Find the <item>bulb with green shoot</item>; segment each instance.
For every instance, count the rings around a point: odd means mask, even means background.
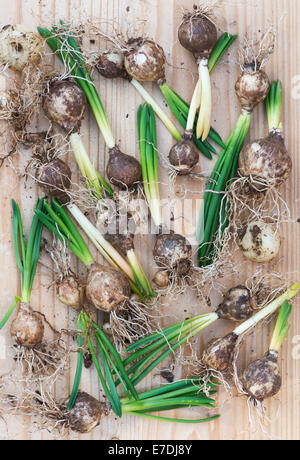
[[[157,116],[160,118],[179,145],[185,140],[186,134],[182,136],[173,123],[141,83],[146,82],[152,82],[158,85],[166,101],[174,115],[185,130],[186,127],[189,109],[189,105],[170,87],[166,81],[165,71],[166,59],[164,51],[162,47],[152,39],[138,37],[137,39],[131,39],[126,43],[120,45],[120,49],[116,48],[107,50],[99,54],[96,68],[103,77],[108,78],[115,78],[120,77],[130,81],[146,102],[152,106]],[[209,71],[211,72],[226,51],[231,45],[235,41],[236,37],[225,33],[219,40],[216,45],[209,61]],[[212,159],[212,153],[217,153],[213,146],[207,140],[202,141],[196,137],[196,128],[191,137],[193,139],[195,146],[188,144],[193,152],[193,162],[195,163],[199,157],[199,153],[195,145],[207,158]],[[223,147],[224,145],[220,137],[214,129],[210,129],[209,137],[219,145]],[[106,32],[103,37],[107,38]],[[190,139],[190,132],[188,136]],[[189,162],[191,165],[191,158]]]
[[[153,251],[154,258],[157,265],[163,269],[154,278],[155,283],[160,287],[164,288],[168,286],[170,275],[185,277],[190,271],[192,267],[192,247],[185,237],[168,230],[164,226],[160,199],[158,169],[158,158],[157,145],[156,122],[154,112],[151,106],[145,104],[139,107],[137,116],[139,144],[141,156],[141,160],[144,192],[150,211],[152,219],[158,230]]]
[[[62,128],[65,133],[69,136],[70,143],[74,157],[82,175],[86,179],[87,187],[91,188],[97,195],[101,199],[104,195],[113,196],[113,191],[95,168],[90,159],[79,134],[80,125],[85,113],[86,105],[86,98],[82,89],[75,83],[70,80],[63,79],[61,80],[53,80],[48,83],[47,88],[43,97],[43,109],[48,119]],[[47,172],[42,175],[39,171],[37,178],[41,184],[45,183],[47,187],[45,191],[48,192],[55,186],[55,175]],[[64,173],[63,177],[69,178],[69,189],[71,184],[71,170],[68,174]],[[60,168],[57,168],[58,172],[57,174],[59,178],[62,174],[58,175]]]
[[[199,115],[197,125],[196,136],[204,141],[208,137],[211,124],[212,101],[210,76],[208,66],[208,60],[217,42],[217,29],[212,17],[212,12],[207,6],[200,5],[190,13],[185,13],[183,20],[178,30],[178,37],[181,45],[189,51],[193,53],[199,69],[199,78],[194,91],[190,108],[186,129],[186,136],[190,135],[193,128],[197,109],[199,109]]]
[[[45,112],[49,118],[70,134],[70,141],[75,158],[82,174],[87,179],[87,186],[91,191],[91,199],[102,200],[105,194],[111,197],[113,196],[113,190],[95,169],[84,147],[81,139],[78,133],[79,127],[84,114],[86,98],[83,90],[74,82],[67,80],[56,80],[49,84],[47,93],[44,97],[43,106]],[[137,258],[132,241],[132,245],[126,251],[125,257],[127,256],[138,283],[142,283],[141,289],[146,291],[151,299],[155,294]],[[126,175],[126,168],[124,168],[124,172]],[[50,181],[48,180],[48,187]]]
[[[252,113],[255,107],[267,97],[270,85],[268,77],[263,68],[268,58],[274,52],[274,37],[273,30],[269,30],[258,43],[249,43],[246,38],[243,47],[240,51],[240,62],[242,73],[236,83],[236,93],[241,105],[242,110],[237,122],[222,151],[215,165],[204,194],[197,232],[197,239],[200,243],[198,252],[199,264],[202,267],[213,265],[219,248],[222,244],[222,236],[229,223],[227,215],[229,204],[225,196],[228,188],[237,176],[239,156],[249,130]]]
[[[13,199],[12,203],[13,213],[13,237],[15,254],[17,265],[21,275],[21,296],[17,297],[5,316],[0,323],[0,330],[3,328],[16,308],[17,308],[17,314],[11,325],[10,333],[17,345],[27,348],[33,348],[38,345],[42,341],[44,333],[44,325],[40,315],[33,310],[30,304],[31,294],[39,256],[43,225],[36,216],[33,218],[27,242],[24,241],[22,220],[19,207]],[[43,204],[42,200],[38,200],[36,207],[40,212],[43,208]]]
[[[88,300],[96,309],[110,314],[110,321],[113,334],[117,341],[124,342],[124,333],[129,341],[140,334],[135,331],[146,330],[151,330],[151,319],[147,312],[147,307],[142,303],[155,295],[146,276],[138,262],[132,257],[130,262],[134,269],[132,270],[130,265],[92,224],[76,205],[68,204],[65,209],[55,198],[51,203],[44,201],[44,211],[36,210],[37,215],[51,233],[61,240],[87,268],[87,277],[85,291]],[[71,215],[82,228],[90,240],[110,266],[98,265],[70,216]],[[141,304],[143,315],[138,314],[137,302],[133,293],[137,295]],[[131,315],[127,321],[124,315],[124,311]]]
[[[201,365],[217,374],[227,371],[232,365],[238,340],[242,335],[278,310],[286,300],[290,300],[297,295],[300,286],[296,284],[289,288],[286,292],[265,306],[251,317],[254,311],[252,307],[248,305],[249,311],[245,314],[245,308],[239,302],[239,306],[231,297],[231,308],[229,308],[228,302],[229,293],[224,297],[224,301],[215,312],[197,316],[162,329],[162,331],[144,337],[128,346],[127,350],[128,356],[123,362],[130,377],[133,384],[136,385],[142,380],[155,368],[170,355],[174,353],[199,333],[220,319],[225,319],[241,323],[238,327],[236,327],[232,333],[223,338],[212,341],[206,348],[202,356]],[[249,319],[242,322],[245,317]]]
[[[198,378],[191,378],[138,393],[137,394],[137,399],[127,396],[121,397],[115,396],[119,401],[119,411],[118,416],[123,418],[128,415],[163,422],[185,424],[194,424],[207,423],[218,419],[220,415],[209,415],[216,410],[216,403],[214,396],[218,390],[218,384],[214,382],[205,383]],[[34,408],[37,400],[39,405],[37,413],[42,413],[44,417],[43,421],[47,420],[52,428],[59,426],[69,429],[76,433],[90,433],[98,426],[102,424],[105,420],[112,412],[111,405],[101,402],[91,395],[83,391],[79,391],[71,409],[66,410],[64,404],[56,403],[50,414],[49,410],[44,412],[45,405],[41,408],[41,404],[39,400],[44,401],[38,394],[35,401],[30,401],[31,413],[34,417],[35,412]],[[198,407],[207,413],[197,418],[193,417],[187,418],[172,417],[171,415],[157,415],[157,412],[165,412],[182,409],[189,410]]]
[[[115,232],[112,233],[108,232],[104,235],[106,240],[111,243],[111,244],[122,256],[128,260],[130,266],[135,278],[137,284],[144,297],[144,300],[150,300],[156,297],[157,293],[153,289],[150,282],[147,277],[138,259],[135,251],[134,240],[134,234],[129,227],[130,227],[130,220],[128,215],[125,223],[127,223],[126,228],[122,229],[120,228],[121,224],[121,220],[120,216],[116,216],[116,225]]]
[[[91,199],[97,202],[102,199],[105,193],[110,196],[113,196],[113,191],[110,187],[95,169],[91,162],[80,137],[77,131],[79,129],[81,120],[83,116],[85,107],[85,98],[84,93],[80,87],[75,83],[67,80],[55,81],[49,85],[48,92],[44,98],[44,110],[48,116],[65,130],[71,130],[70,141],[75,158],[83,175],[87,180],[87,186],[91,191]],[[150,298],[156,296],[139,262],[135,252],[132,238],[131,245],[126,249],[125,253],[136,279],[138,283],[141,283],[141,290],[145,290],[146,296]],[[72,98],[76,109],[72,110],[70,102]],[[115,234],[116,239],[122,239],[122,235]]]
[[[279,352],[288,333],[290,326],[287,322],[292,310],[292,305],[287,301],[285,301],[280,309],[272,337],[269,348],[263,357],[251,363],[244,371],[242,377],[242,384],[244,392],[253,400],[257,402],[261,402],[276,395],[280,391],[282,383],[278,360]]]
[[[235,328],[233,332],[222,338],[211,341],[206,348],[202,357],[202,362],[206,368],[212,371],[224,373],[229,370],[232,366],[237,345],[238,339],[263,320],[273,314],[282,306],[285,301],[289,301],[296,296],[299,290],[299,284],[295,284],[283,294],[277,298],[250,318]]]
[[[190,106],[184,101],[165,83],[161,88],[166,100],[174,114],[185,130],[185,132],[181,140],[174,145],[170,151],[169,156],[170,163],[175,169],[179,175],[186,175],[191,173],[198,162],[199,158],[199,153],[194,149],[193,142],[208,158],[212,155],[207,155],[205,150],[208,145],[208,141],[202,141],[197,137],[196,132],[199,118],[196,105],[199,103],[200,93],[200,85],[198,81]],[[217,42],[208,60],[208,71],[211,74],[220,58],[236,39],[237,35],[233,36],[225,32]],[[210,128],[210,132],[209,136],[224,149],[224,144],[217,138],[213,128]]]
[[[192,406],[201,406],[214,409],[215,401],[210,397],[216,393],[217,383],[209,382],[209,392],[203,395],[203,382],[198,378],[189,379],[141,393],[137,393],[123,362],[117,351],[103,330],[92,320],[87,312],[82,310],[78,317],[78,351],[77,366],[73,386],[65,414],[68,426],[74,431],[85,433],[91,431],[100,423],[102,419],[113,411],[119,417],[128,414],[165,421],[192,423],[190,419],[167,418],[151,414],[154,412],[172,410],[177,402],[177,408]],[[108,400],[109,404],[101,404],[93,397],[79,390],[83,366],[83,346],[84,338],[90,352],[102,386]],[[193,420],[196,423],[205,422],[218,418],[218,414],[214,416]],[[88,416],[82,417],[83,414],[88,414]],[[117,391],[119,384],[121,388]]]
[[[68,250],[64,242],[54,237],[53,238],[50,248],[47,242],[44,245],[44,250],[51,258],[54,263],[56,275],[56,294],[59,301],[63,304],[71,308],[78,309],[83,306],[85,287],[78,276],[74,273],[70,267],[70,259]]]
[[[239,158],[239,172],[242,177],[247,177],[250,183],[251,190],[255,192],[261,190],[265,192],[272,187],[278,187],[284,183],[288,178],[292,169],[292,160],[285,146],[281,119],[282,99],[282,85],[280,80],[271,83],[270,90],[266,99],[266,105],[269,128],[269,132],[268,136],[262,139],[256,140],[244,147]],[[251,188],[251,181],[253,183]]]
[[[124,154],[117,145],[113,135],[105,109],[86,66],[86,64],[81,52],[74,38],[65,23],[61,21],[60,29],[55,26],[50,29],[38,27],[39,34],[44,37],[51,48],[65,65],[75,81],[81,88],[85,94],[91,108],[109,151],[109,160],[107,166],[107,175],[111,183],[122,189],[127,189],[135,186],[139,181],[141,177],[141,168],[139,162],[132,156]],[[76,131],[77,126],[72,127],[75,132],[71,136],[71,141],[80,169],[88,174],[88,179],[93,186],[98,184],[103,185],[101,178],[98,173],[93,172],[92,177],[89,177],[90,165],[91,164],[84,150],[78,134]],[[80,114],[82,110],[77,107],[74,97],[69,97],[69,93],[61,92],[57,95],[55,89],[51,88],[51,96],[53,96],[57,110],[55,110],[55,118],[59,122],[60,114],[60,108],[67,109],[67,116],[76,112]],[[53,118],[54,111],[52,106],[51,118]],[[64,101],[62,106],[61,102],[62,98]]]

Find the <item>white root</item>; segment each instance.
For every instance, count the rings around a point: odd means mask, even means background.
[[[201,100],[200,111],[197,123],[197,138],[201,137],[203,142],[208,136],[210,129],[211,123],[212,103],[212,99],[211,82],[209,73],[208,68],[208,64],[207,60],[201,60],[199,66],[199,71],[201,83]]]
[[[275,47],[277,32],[275,27],[271,26],[264,34],[257,38],[250,39],[246,33],[243,44],[239,50],[239,58],[240,66],[242,71],[249,71],[250,68],[254,72],[261,70],[265,65],[270,56],[273,54]]]

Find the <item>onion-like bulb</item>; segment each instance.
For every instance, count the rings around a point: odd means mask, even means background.
[[[84,289],[82,285],[78,279],[75,276],[71,275],[62,279],[56,286],[57,294],[58,299],[65,305],[77,309],[82,305],[84,293]]]
[[[203,354],[202,359],[203,364],[205,365],[207,369],[212,370],[219,372],[223,372],[230,368],[232,364],[234,358],[235,348],[238,336],[232,333],[224,337],[214,340],[209,343],[206,349]]]
[[[120,271],[113,268],[96,264],[92,264],[89,268],[86,290],[87,299],[99,310],[110,313],[110,312],[114,311],[125,304],[130,299],[131,293],[130,283],[127,277]]]
[[[124,56],[122,52],[115,50],[107,50],[99,55],[97,63],[96,68],[101,75],[106,78],[111,79],[120,77],[124,78],[128,78],[128,75],[124,67]]]
[[[69,167],[65,162],[58,158],[46,164],[41,165],[38,169],[36,173],[36,178],[40,185],[48,195],[54,196],[65,202],[67,198],[67,192],[70,188],[71,184],[71,171]]]
[[[192,247],[185,237],[182,236],[171,231],[169,234],[161,234],[157,236],[155,246],[153,252],[155,260],[158,266],[170,271],[174,270],[180,276],[184,276],[188,274],[191,268]]]
[[[274,186],[278,187],[288,179],[292,169],[292,160],[285,146],[283,135],[280,131],[271,131],[266,138],[257,140],[244,147],[239,157],[239,172],[244,177],[250,177],[254,179],[256,189],[264,189],[273,185]]]
[[[253,398],[258,401],[262,401],[268,398],[275,396],[280,390],[282,382],[279,369],[278,360],[278,352],[271,350],[265,354],[263,358],[252,362],[243,373],[242,380],[244,391]]]
[[[164,288],[168,287],[170,280],[170,279],[169,275],[167,271],[159,270],[155,275],[153,279],[153,282],[160,288]]]
[[[84,93],[80,87],[74,82],[67,80],[60,80],[56,81],[52,81],[49,86],[48,90],[43,99],[43,108],[46,115],[49,119],[58,125],[67,132],[76,132],[79,130],[82,118],[83,118],[86,106],[86,98]]]
[[[247,319],[252,316],[254,310],[255,304],[255,300],[251,296],[249,289],[244,286],[240,285],[230,289],[224,296],[222,303],[218,307],[216,311],[219,318],[238,322],[243,321]]]
[[[107,176],[112,184],[117,185],[119,188],[124,189],[130,188],[137,184],[141,179],[142,175],[142,171],[140,163],[133,157],[123,153],[116,145],[114,148],[110,150],[109,156],[109,160],[107,166]]]
[[[208,59],[217,41],[217,29],[213,22],[208,18],[203,15],[194,13],[185,17],[178,30],[178,37],[181,45],[195,56],[196,60],[204,58]]]
[[[253,71],[251,69],[248,71],[244,71],[238,79],[235,86],[236,93],[240,101],[242,108],[248,111],[248,112],[252,112],[254,107],[264,100],[269,92],[270,84],[269,79],[267,75],[263,70]]]
[[[161,46],[154,42],[153,40],[139,38],[137,39],[133,39],[128,42],[129,51],[125,53],[125,59],[124,63],[127,73],[133,78],[138,81],[143,82],[149,81],[161,84],[165,81],[165,69],[166,59],[164,51]]]
[[[261,220],[257,220],[250,223],[239,232],[239,245],[245,257],[253,262],[264,263],[269,262],[277,256],[279,252],[281,244],[281,240],[279,232],[273,225]]]
[[[169,156],[169,160],[171,165],[177,170],[179,175],[186,175],[190,173],[197,164],[199,160],[199,152],[193,140],[193,133],[186,131],[183,136],[181,140],[174,145],[170,151]]]
[[[12,322],[10,331],[12,337],[18,345],[28,348],[32,348],[37,345],[42,341],[44,333],[44,326],[40,316],[32,310],[29,304],[22,303],[19,309],[16,317]]]
[[[79,392],[72,408],[67,414],[68,425],[73,431],[81,433],[90,433],[93,429],[99,425],[102,419],[106,414],[102,404],[96,399],[88,394],[84,392]]]

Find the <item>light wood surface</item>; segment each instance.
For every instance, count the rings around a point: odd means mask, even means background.
[[[71,435],[71,439],[115,439],[142,440],[146,439],[169,440],[197,440],[300,439],[300,349],[300,305],[297,300],[291,318],[292,326],[281,353],[283,384],[280,394],[266,404],[266,414],[271,420],[262,427],[250,423],[247,402],[243,397],[233,398],[223,391],[219,397],[221,418],[213,423],[201,425],[186,425],[157,422],[126,416],[120,421],[111,415],[91,434],[84,436]],[[195,0],[2,0],[0,4],[1,24],[23,23],[32,29],[39,23],[48,24],[61,18],[74,19],[90,17],[119,22],[124,30],[136,28],[157,40],[165,49],[168,61],[167,76],[169,82],[183,97],[190,99],[193,87],[192,78],[196,71],[194,60],[178,43],[176,30],[180,22],[183,7],[191,9]],[[292,176],[283,194],[290,207],[292,219],[300,218],[299,201],[299,185],[300,175],[298,134],[300,119],[299,91],[293,90],[300,72],[300,5],[298,0],[225,0],[217,13],[222,28],[241,37],[246,32],[250,34],[266,29],[273,24],[278,30],[276,50],[267,67],[270,79],[282,79],[284,87],[283,115],[287,146],[293,157],[294,167]],[[11,224],[11,197],[20,202],[27,229],[37,194],[37,186],[19,180],[6,162],[0,170],[1,198],[0,231],[0,263],[1,269],[0,312],[1,318],[19,289],[19,277],[13,255]],[[96,80],[115,134],[123,150],[139,157],[135,124],[136,110],[141,99],[128,82]],[[213,75],[214,124],[224,138],[228,136],[239,113],[239,106],[234,91],[234,84],[239,71],[237,63],[237,43]],[[75,313],[66,309],[56,300],[53,288],[46,289],[54,278],[53,268],[47,259],[43,259],[43,265],[38,268],[32,301],[34,307],[44,313],[57,329],[74,327]],[[283,241],[280,256],[273,264],[263,267],[263,271],[278,270],[283,276],[300,270],[300,223],[289,223],[282,228]],[[53,439],[52,435],[46,432],[36,432],[28,419],[10,417],[5,423],[0,419],[0,439]],[[102,172],[107,158],[106,150],[91,113],[87,112],[81,131],[92,158]],[[259,357],[266,349],[272,328],[269,324],[248,338],[241,351],[242,362],[248,362],[252,358]],[[188,293],[185,298],[181,298],[168,309],[181,318],[204,310],[200,302]],[[253,139],[264,136],[268,129],[263,106],[255,111],[249,137]],[[85,371],[82,388],[97,397],[99,393],[99,386],[95,371]],[[173,141],[164,127],[158,122],[159,150],[166,156]],[[149,273],[154,273],[151,252],[143,240],[138,238],[136,243],[143,256],[144,264]],[[221,322],[201,336],[200,347],[210,338],[230,331],[230,325]],[[57,397],[67,396],[74,373],[74,362],[71,370],[57,389]],[[243,282],[257,268],[245,263],[240,266],[240,276],[234,281]],[[29,160],[30,151],[24,151],[22,155],[13,157],[15,168],[22,168]],[[142,386],[149,387],[160,383],[160,378],[153,374]],[[0,373],[9,369],[12,361],[0,357]],[[7,326],[0,334],[0,340],[4,337],[8,348],[11,343]],[[213,164],[201,158],[201,168],[208,171]],[[36,129],[41,129],[47,122],[40,117],[36,118]],[[148,85],[150,91],[163,103],[159,90]],[[195,191],[201,186],[194,181],[187,185]],[[6,89],[5,77],[0,76],[0,89]],[[73,160],[70,158],[75,181],[78,176]],[[167,182],[167,172],[161,169],[161,180]],[[74,260],[74,269],[83,270]],[[193,409],[192,414],[196,416],[198,412]],[[218,293],[213,303],[218,301]]]

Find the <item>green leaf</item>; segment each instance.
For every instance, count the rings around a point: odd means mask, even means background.
[[[110,393],[114,402],[114,405],[113,405],[115,413],[120,417],[121,417],[122,413],[120,400],[117,391],[115,383],[109,366],[103,345],[101,342],[101,340],[97,340],[97,343],[99,351],[101,355],[104,373],[106,378],[107,383],[110,389]]]
[[[75,375],[72,389],[68,404],[67,409],[69,412],[71,410],[76,400],[78,393],[81,380],[83,365],[83,338],[82,334],[83,330],[81,312],[78,317],[77,324],[77,329],[80,333],[77,334],[77,347],[78,345],[77,362],[76,371]]]
[[[10,307],[3,319],[1,320],[0,325],[0,330],[4,327],[7,322],[14,311],[17,304],[21,299],[18,297],[16,297],[13,303]]]
[[[108,348],[114,359],[116,363],[118,370],[126,384],[128,389],[135,399],[137,399],[138,395],[136,391],[129,378],[124,366],[121,358],[119,354],[104,332],[99,327],[94,321],[92,325],[96,328],[97,332],[101,338]]]
[[[17,204],[14,200],[12,200],[13,214],[13,238],[15,254],[16,262],[21,273],[24,269],[24,265],[26,258],[26,249],[23,234],[23,229],[19,206]],[[20,245],[21,247],[21,254],[20,251]]]
[[[103,389],[108,399],[111,404],[113,409],[117,416],[121,417],[120,411],[118,405],[116,402],[107,385],[98,360],[93,346],[91,340],[86,333],[87,338],[88,342],[88,346],[97,372]]]
[[[209,422],[217,419],[221,417],[218,415],[201,419],[183,419],[177,418],[165,417],[157,416],[149,414],[144,414],[137,412],[129,412],[126,414],[130,415],[146,418],[159,421],[176,423],[195,424]]]

